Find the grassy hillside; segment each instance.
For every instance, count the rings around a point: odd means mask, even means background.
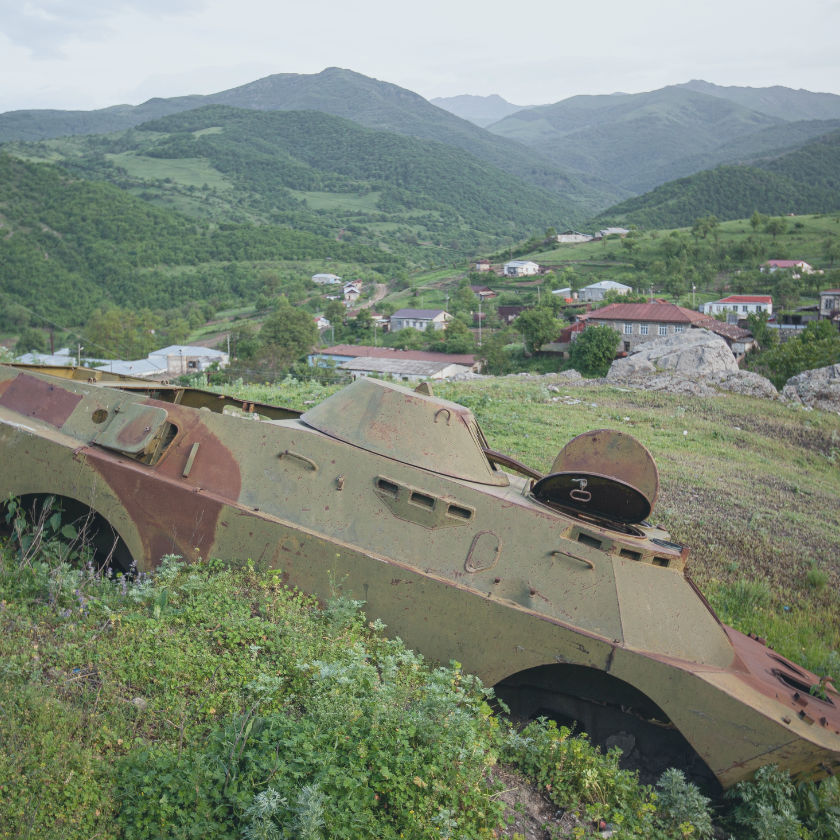
[[[352,120],[366,127],[439,142],[468,152],[481,160],[530,184],[547,190],[580,207],[582,215],[615,200],[615,193],[605,193],[574,178],[528,148],[492,134],[434,105],[407,89],[340,68],[328,68],[317,74],[277,74],[228,90],[205,96],[190,96],[167,99],[153,99],[135,108],[124,106],[89,112],[18,111],[0,115],[0,141],[45,139],[78,134],[99,134],[128,129],[151,119],[212,104],[259,110],[315,110]]]
[[[220,221],[282,224],[332,237],[362,236],[366,241],[376,241],[392,252],[401,250],[418,261],[435,261],[434,248],[442,248],[440,259],[471,255],[478,249],[504,241],[515,241],[548,225],[563,225],[578,217],[579,205],[543,191],[452,146],[362,127],[348,120],[315,111],[259,111],[210,106],[157,120],[116,135],[66,138],[31,144],[7,144],[7,151],[35,160],[62,162],[78,175],[107,179],[158,205]]]
[[[29,164],[6,155],[0,155],[0,219],[5,234],[0,239],[0,296],[4,308],[20,303],[38,315],[67,327],[83,322],[93,309],[109,300],[125,306],[171,309],[187,301],[227,302],[255,297],[264,280],[264,268],[307,259],[315,261],[340,260],[360,268],[400,267],[394,257],[374,247],[352,244],[285,227],[239,224],[211,225],[156,207],[111,185],[78,179],[52,166]],[[254,270],[254,262],[263,262],[262,270]]]
[[[647,227],[681,226],[691,224],[697,217],[712,214],[721,219],[733,219],[748,216],[754,211],[772,215],[830,212],[840,209],[840,131],[835,130],[783,155],[748,166],[723,166],[661,185],[650,192],[623,202],[603,212],[600,218],[620,220]]]

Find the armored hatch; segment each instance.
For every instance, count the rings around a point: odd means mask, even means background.
[[[507,486],[508,476],[494,467],[483,451],[487,443],[471,411],[463,406],[416,392],[395,384],[368,378],[361,378],[303,414],[300,419],[305,424],[329,436],[371,452],[447,476],[488,485]]]
[[[659,492],[658,470],[649,451],[633,437],[620,431],[601,429],[582,434],[567,443],[554,461],[550,473],[535,483],[533,490],[534,496],[545,503],[625,523],[640,523],[650,515]]]

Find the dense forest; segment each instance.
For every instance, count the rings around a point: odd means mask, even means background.
[[[111,300],[125,306],[169,308],[187,301],[215,300],[220,304],[256,295],[257,273],[243,270],[242,261],[334,258],[383,269],[399,267],[395,258],[375,247],[345,243],[285,227],[236,224],[216,226],[155,207],[111,185],[74,178],[51,166],[29,164],[6,155],[0,155],[0,215],[5,235],[0,238],[0,262],[3,266],[2,303],[22,304],[40,316],[71,324],[83,323],[96,306]]]

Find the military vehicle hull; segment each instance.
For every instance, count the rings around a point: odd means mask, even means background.
[[[723,790],[772,762],[800,777],[819,777],[840,767],[840,697],[830,684],[720,622],[684,569],[687,550],[647,523],[610,518],[609,510],[588,511],[586,494],[603,474],[651,505],[658,487],[648,470],[620,461],[628,442],[593,432],[585,443],[605,462],[587,470],[585,446],[555,466],[572,466],[543,478],[522,467],[515,474],[498,468],[507,460],[490,451],[473,416],[461,406],[381,382],[360,380],[306,413],[249,403],[201,391],[67,370],[60,376],[0,366],[0,494],[34,501],[54,495],[72,515],[94,517],[97,543],[117,567],[151,571],[165,554],[256,562],[282,571],[289,584],[324,598],[336,588],[366,603],[366,612],[432,660],[457,660],[492,686],[517,715],[551,714],[581,723],[600,742],[618,744],[644,767],[676,764]],[[564,472],[582,503],[565,504]]]

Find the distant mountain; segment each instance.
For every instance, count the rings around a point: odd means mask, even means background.
[[[450,112],[481,127],[485,127],[527,106],[520,106],[511,104],[497,94],[487,96],[467,95],[460,95],[451,97],[435,98],[429,100],[432,104]]]
[[[788,154],[750,166],[721,166],[661,185],[650,192],[625,201],[599,214],[598,222],[620,222],[636,224],[645,227],[677,227],[690,225],[698,218],[712,213],[722,220],[749,217],[755,210],[770,215],[783,215],[789,213],[833,212],[840,210],[840,129],[821,137]]]
[[[193,96],[151,100],[135,108],[124,106],[89,112],[15,111],[0,115],[0,141],[45,139],[74,134],[106,133],[129,128],[151,119],[211,104],[220,104],[256,110],[314,110],[346,118],[367,127],[440,142],[462,149],[491,164],[532,184],[578,201],[590,211],[616,199],[617,192],[570,177],[537,153],[513,141],[494,135],[431,104],[419,95],[401,87],[340,68],[328,68],[317,74],[277,74],[225,91],[205,96]]]
[[[519,111],[488,128],[492,132],[528,145],[560,167],[597,177],[634,192],[646,191],[676,174],[689,174],[692,170],[674,173],[681,160],[711,153],[722,145],[744,136],[781,124],[781,118],[760,113],[716,96],[676,87],[668,87],[649,93],[601,96],[576,96],[558,103]]]
[[[840,95],[828,93],[818,93],[801,89],[797,90],[780,86],[758,88],[731,86],[720,86],[700,80],[692,80],[677,87],[722,98],[753,110],[788,121],[799,121],[840,119]]]

